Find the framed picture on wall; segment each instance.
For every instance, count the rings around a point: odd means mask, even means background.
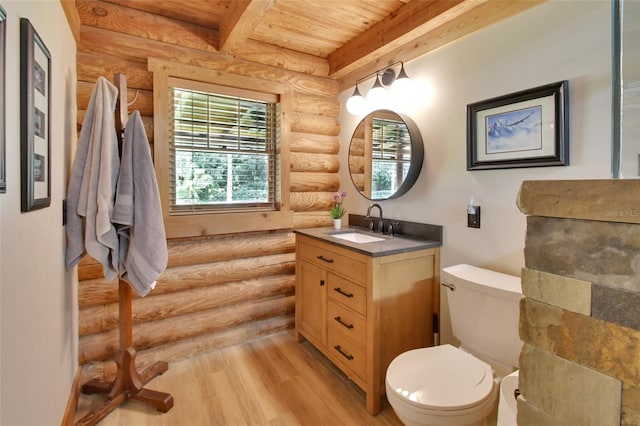
[[[565,166],[569,164],[568,97],[568,81],[563,81],[467,105],[467,170],[501,169],[506,168],[553,166]]]
[[[51,86],[51,56],[48,50],[28,19],[20,18],[20,62],[21,80],[20,84],[21,104],[21,206],[21,211],[25,212],[48,207],[51,200],[51,142],[50,138]]]
[[[0,193],[6,193],[6,121],[5,112],[5,75],[6,53],[6,13],[0,4]]]

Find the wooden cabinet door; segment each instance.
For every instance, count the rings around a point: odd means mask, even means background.
[[[299,288],[300,292],[300,326],[302,331],[309,337],[321,344],[323,348],[326,347],[327,335],[327,325],[326,321],[327,309],[327,272],[324,270],[308,262],[300,261],[300,284]]]

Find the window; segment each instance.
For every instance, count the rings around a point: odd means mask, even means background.
[[[289,143],[293,100],[291,92],[285,83],[217,70],[205,69],[148,57],[148,68],[153,74],[154,115],[153,120],[153,152],[167,238],[176,238],[275,230],[293,228],[293,219],[289,198],[290,164]]]
[[[268,96],[254,93],[252,98],[239,96],[236,90],[213,86],[214,93],[175,87],[169,87],[170,111],[170,158],[172,166],[170,170],[170,213],[202,211],[259,210],[276,210],[276,156],[279,131],[279,106],[276,96]]]

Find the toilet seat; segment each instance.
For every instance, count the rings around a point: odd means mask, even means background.
[[[492,391],[494,384],[493,372],[489,365],[468,353],[450,345],[443,345],[434,347],[411,350],[396,357],[389,366],[386,376],[387,391],[394,391],[395,397],[400,398],[403,402],[416,408],[443,411],[463,410],[481,404],[487,399],[492,397]]]

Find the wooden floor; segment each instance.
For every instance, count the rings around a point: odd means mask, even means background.
[[[146,387],[173,394],[174,406],[170,411],[164,414],[137,402],[126,402],[105,418],[99,425],[106,426],[116,425],[140,426],[261,425],[402,425],[385,398],[381,413],[372,417],[365,409],[365,394],[312,346],[308,342],[298,343],[287,333],[280,333],[257,341],[227,348],[171,364],[167,372],[151,381]],[[86,411],[95,396],[82,396],[79,403],[77,419]]]

